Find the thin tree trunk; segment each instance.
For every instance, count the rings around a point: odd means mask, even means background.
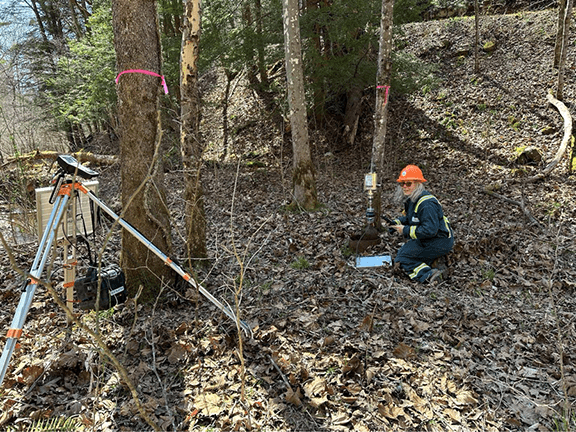
[[[232,80],[238,75],[238,72],[234,72],[228,69],[225,69],[226,80],[226,84],[223,98],[222,103],[222,118],[223,140],[223,153],[220,160],[224,161],[231,153],[232,155],[229,142],[230,137],[229,134],[228,109],[229,99]]]
[[[382,0],[381,24],[380,29],[379,47],[376,94],[375,118],[371,171],[377,173],[382,179],[382,169],[384,160],[388,113],[388,103],[390,91],[392,65],[391,61],[392,41],[393,15],[394,0]],[[376,213],[374,223],[376,227],[380,227],[381,205],[381,193],[379,189],[375,196],[373,208],[374,207]]]
[[[568,42],[570,30],[571,17],[573,4],[573,0],[566,0],[566,6],[563,29],[563,39],[560,61],[558,67],[558,84],[557,88],[556,97],[559,100],[563,100],[564,73],[564,69],[567,55],[568,46]]]
[[[176,34],[177,35],[181,35],[182,31],[182,17],[180,13],[174,13],[173,17],[174,19],[174,26]],[[179,11],[179,1],[177,0],[173,0],[172,2],[172,6],[173,10]]]
[[[83,32],[81,29],[78,19],[75,7],[75,3],[74,0],[69,0],[69,3],[70,11],[73,23],[73,27],[77,38],[79,41],[83,36]]]
[[[325,27],[322,23],[315,23],[313,26],[313,32],[310,38],[317,53],[315,63],[313,66],[314,69],[319,70],[326,64],[329,50],[325,48],[329,42],[327,33]],[[313,99],[312,104],[312,109],[315,122],[321,125],[325,112],[325,108],[326,92],[325,83],[312,76]],[[306,3],[306,10],[309,14],[328,6],[319,0],[308,0]]]
[[[475,72],[477,75],[480,71],[479,58],[479,46],[480,42],[479,37],[479,5],[478,0],[474,0],[475,12]]]
[[[566,4],[567,0],[559,0],[558,12],[557,31],[556,39],[555,44],[553,64],[554,68],[558,67],[561,61],[562,49],[564,38],[564,29],[566,8]]]
[[[185,25],[182,38],[181,61],[181,148],[185,179],[185,188],[184,197],[186,205],[185,209],[186,219],[186,239],[188,258],[203,258],[207,257],[206,242],[206,226],[203,190],[201,180],[201,169],[203,148],[199,134],[200,114],[200,96],[198,86],[198,70],[197,66],[201,26],[201,0],[187,0],[185,6]]]
[[[300,36],[298,0],[283,0],[283,19],[286,65],[289,111],[293,151],[293,204],[308,210],[317,207],[317,197],[315,175],[315,170],[312,162],[309,141],[307,117],[304,88],[304,83]]]
[[[258,60],[257,64],[260,77],[260,82],[264,87],[268,87],[268,80],[267,73],[265,65],[265,52],[263,32],[262,23],[262,9],[261,0],[254,0],[255,2],[254,9],[255,7],[256,21],[256,34],[257,46]]]
[[[36,0],[31,0],[29,4],[29,5],[33,11],[37,21],[38,27],[44,43],[48,45],[48,39],[44,25],[41,17],[39,11],[38,6],[36,2]]]
[[[392,29],[393,23],[392,19],[394,0],[383,0],[382,5],[381,26],[380,33],[378,63],[375,116],[375,125],[373,141],[372,171],[379,173],[383,165],[385,150],[385,144],[388,110],[388,104],[391,81],[391,71]]]
[[[361,111],[362,97],[362,90],[359,86],[355,85],[346,92],[347,98],[344,121],[344,135],[347,142],[351,145],[353,145],[357,131],[357,127]]]

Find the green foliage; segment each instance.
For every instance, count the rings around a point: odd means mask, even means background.
[[[260,285],[260,288],[263,293],[266,293],[270,291],[271,289],[273,284],[272,281],[266,281]]]
[[[180,72],[179,64],[182,39],[181,28],[184,24],[181,20],[183,19],[184,9],[183,1],[178,0],[158,0],[158,6],[159,24],[161,31],[161,38],[163,61],[162,72],[165,77],[167,86],[177,88],[180,78],[179,76]]]
[[[335,103],[352,88],[368,88],[374,85],[382,3],[375,0],[335,0],[327,6],[322,5],[317,8],[307,8],[300,19],[300,29],[307,89],[307,102],[315,107],[316,112],[322,112]],[[258,46],[265,47],[265,64],[269,66],[284,61],[282,14],[281,0],[262,0],[262,35],[257,32],[257,15],[253,2],[245,2],[240,5],[223,0],[207,0],[203,5],[201,47],[199,66],[201,72],[216,65],[221,66],[232,72],[238,72],[243,69],[252,70],[257,61]],[[424,65],[415,58],[400,53],[394,60],[400,65],[395,68],[396,78],[393,83],[394,89],[403,92],[432,87],[431,75],[433,67]],[[397,24],[421,20],[423,10],[429,5],[429,1],[409,0],[397,0],[394,11],[394,19]]]
[[[23,431],[30,432],[63,432],[72,431],[76,432],[86,430],[80,419],[76,417],[56,417],[51,419],[42,419],[34,421],[28,428],[24,429],[20,426],[17,427],[7,426],[6,431],[9,432]]]
[[[335,0],[328,6],[308,10],[301,20],[301,32],[303,43],[303,51],[305,70],[305,74],[310,77],[309,83],[312,87],[312,92],[326,94],[328,98],[341,94],[354,87],[364,88],[373,83],[376,75],[376,66],[373,47],[378,45],[378,34],[381,3],[373,1],[357,1]]]
[[[162,35],[161,38],[163,62],[162,68],[162,72],[165,77],[166,82],[170,89],[172,94],[172,88],[178,88],[180,80],[180,64],[181,42],[181,36],[170,36]]]
[[[436,74],[438,67],[434,64],[428,64],[424,63],[415,56],[411,54],[399,51],[401,52],[392,52],[393,65],[392,87],[394,91],[403,94],[408,94],[417,91],[425,91],[430,92],[438,87],[440,80]]]
[[[354,252],[347,243],[346,245],[341,248],[341,252],[344,257],[347,258],[348,258],[354,254]]]
[[[93,12],[88,22],[89,28],[86,36],[79,40],[70,40],[69,45],[69,54],[59,59],[56,73],[46,80],[47,97],[55,117],[63,124],[68,122],[77,123],[99,121],[108,118],[115,109],[116,99],[116,92],[114,84],[115,72],[115,53],[113,43],[113,34],[111,24],[111,12],[109,0],[96,0],[93,6]]]
[[[241,8],[238,2],[230,2],[226,0],[206,0],[203,4],[201,46],[201,53],[199,61],[199,71],[203,72],[214,66],[220,66],[237,73],[245,67],[251,69],[256,63],[256,50],[259,45],[265,47],[265,64],[270,65],[284,58],[283,46],[282,13],[282,8],[280,0],[262,0],[262,34],[258,34],[256,21],[257,15],[251,2],[245,2]]]
[[[299,256],[296,260],[291,263],[290,266],[291,268],[299,270],[307,269],[311,266],[307,259],[303,256]]]
[[[490,267],[486,267],[482,269],[482,276],[484,280],[486,280],[493,281],[495,277],[496,273],[495,269],[494,269]]]
[[[91,5],[90,16],[76,31],[70,18],[64,22],[56,44],[56,29],[48,29],[49,42],[44,41],[37,33],[30,33],[30,39],[20,46],[24,52],[31,79],[24,81],[36,94],[38,104],[54,117],[64,130],[71,124],[100,123],[115,115],[117,101],[114,80],[116,74],[110,0],[95,0]],[[306,98],[310,104],[315,104],[316,112],[324,112],[331,106],[340,106],[344,96],[351,88],[368,89],[374,85],[382,3],[376,0],[334,0],[327,6],[306,9],[300,21],[307,91],[312,97]],[[206,0],[202,6],[202,31],[200,41],[200,56],[198,66],[201,74],[215,66],[223,67],[234,74],[244,71],[255,72],[255,66],[262,63],[267,67],[284,64],[284,56],[281,0],[261,0],[261,11],[256,9],[257,2],[248,1],[239,3],[226,0]],[[178,0],[159,0],[158,7],[163,57],[163,73],[169,86],[176,87],[179,82],[179,68],[183,3]],[[432,91],[434,67],[423,64],[414,57],[399,52],[394,55],[394,69],[393,90],[401,92]],[[394,18],[396,24],[421,20],[423,11],[431,2],[419,0],[396,0]],[[268,88],[276,93],[280,104],[285,100],[282,80],[277,80]],[[62,5],[62,17],[70,12]]]
[[[422,17],[425,10],[431,6],[432,2],[431,0],[424,1],[422,0],[399,0],[395,2],[394,11],[394,24],[399,25],[412,22],[418,22],[422,21]]]
[[[521,125],[521,121],[516,118],[517,117],[511,115],[511,116],[508,117],[508,122],[511,128],[515,130],[515,131],[519,131],[520,125]]]

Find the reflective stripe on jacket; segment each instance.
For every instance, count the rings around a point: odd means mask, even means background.
[[[427,191],[423,191],[416,203],[411,200],[405,201],[405,215],[397,220],[404,225],[403,234],[405,238],[423,240],[438,237],[448,238],[452,236],[452,233],[448,219],[444,215],[442,207],[438,199]]]

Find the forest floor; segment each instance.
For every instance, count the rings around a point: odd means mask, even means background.
[[[568,174],[567,155],[543,181],[523,181],[539,172],[556,153],[563,135],[563,119],[545,96],[555,85],[558,73],[551,67],[555,36],[555,11],[482,18],[480,39],[496,43],[493,53],[480,52],[481,73],[474,74],[473,19],[457,19],[408,25],[398,40],[421,61],[437,65],[438,86],[407,96],[391,93],[387,159],[382,185],[384,213],[397,216],[399,209],[391,200],[398,171],[408,163],[419,164],[454,227],[456,242],[446,279],[433,285],[416,283],[389,267],[355,268],[356,253],[348,247],[349,237],[364,228],[367,199],[361,187],[370,162],[372,97],[367,96],[357,142],[348,147],[340,143],[339,132],[310,126],[321,209],[311,213],[287,211],[291,191],[289,134],[279,130],[267,108],[239,76],[229,105],[230,147],[227,161],[207,163],[202,180],[206,195],[207,236],[210,266],[198,274],[207,290],[231,304],[240,290],[240,316],[254,328],[254,338],[240,341],[233,322],[193,291],[167,286],[166,299],[151,307],[129,301],[99,315],[100,334],[129,372],[145,408],[162,430],[174,430],[543,431],[575,429],[576,363],[575,295],[576,285],[576,176]],[[66,325],[66,317],[41,286],[30,309],[24,331],[0,392],[0,429],[21,427],[44,419],[67,418],[75,430],[116,431],[151,430],[139,415],[129,390],[87,333]],[[207,105],[202,126],[208,147],[207,158],[215,159],[222,153],[220,77],[204,81]],[[0,258],[0,326],[8,329],[20,294],[21,280],[4,250]],[[168,175],[177,257],[181,259],[183,183],[176,168]],[[106,203],[118,203],[118,166],[101,168],[100,193]],[[571,112],[575,98],[574,53],[572,44],[568,54],[564,100]],[[10,250],[22,269],[31,266],[36,243],[12,243]],[[381,243],[362,253],[367,256],[395,253],[402,241],[384,232]],[[543,162],[526,166],[514,161],[520,149],[532,145],[543,151]],[[96,314],[79,314],[83,322],[94,326]],[[524,204],[525,209],[491,194],[487,190]]]

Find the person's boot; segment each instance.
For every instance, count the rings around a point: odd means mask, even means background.
[[[445,272],[448,268],[448,260],[446,255],[442,255],[444,256],[439,257],[432,263],[431,267],[440,270],[441,272]]]
[[[437,268],[433,268],[430,273],[426,280],[427,284],[432,284],[436,282],[437,280],[441,280],[442,279],[443,271]]]

